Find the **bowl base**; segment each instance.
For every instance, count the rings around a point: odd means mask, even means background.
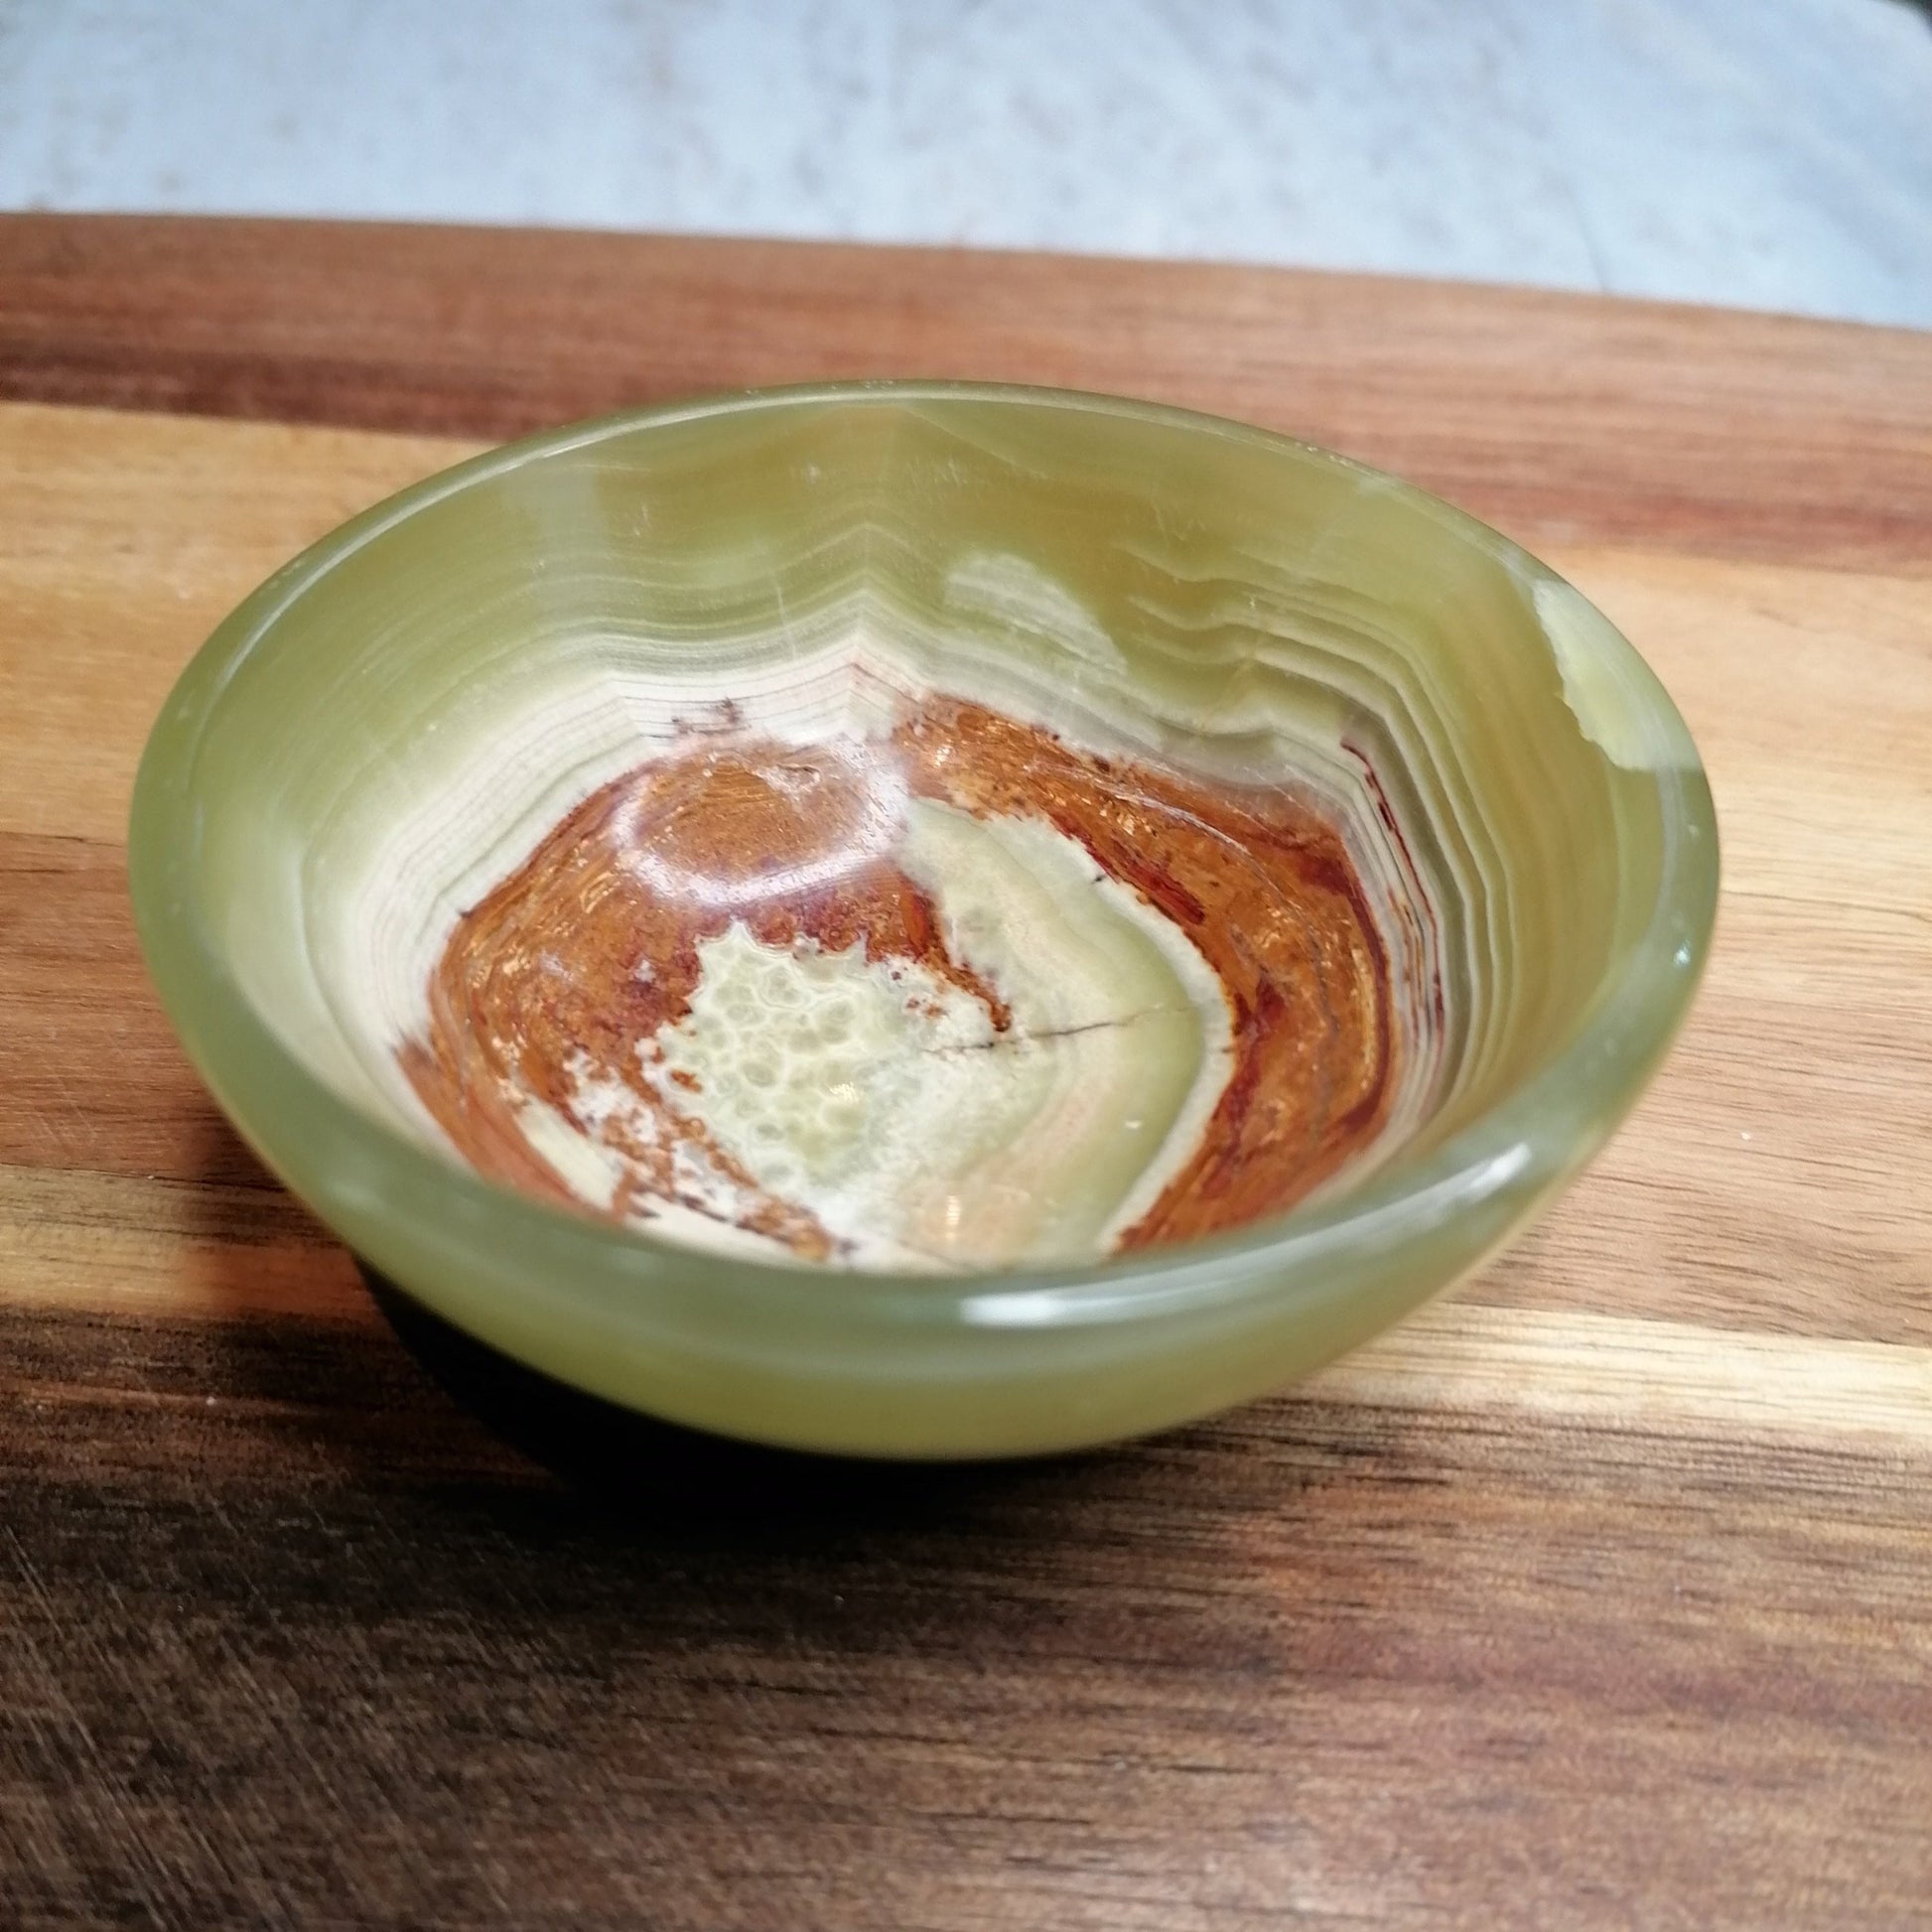
[[[755,1518],[864,1509],[889,1514],[899,1504],[926,1514],[932,1504],[1006,1471],[1038,1470],[1041,1458],[944,1462],[875,1459],[791,1450],[749,1443],[666,1422],[583,1391],[505,1355],[447,1320],[358,1256],[355,1263],[378,1310],[413,1358],[457,1403],[507,1445],[551,1472],[588,1499],[627,1514],[677,1518]]]

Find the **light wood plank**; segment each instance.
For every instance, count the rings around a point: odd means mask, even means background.
[[[1595,1426],[1618,1432],[1733,1441],[1836,1442],[1932,1461],[1932,1348],[1793,1337],[1583,1312],[1502,1309],[1451,1300],[1436,1304],[1301,1387],[1298,1399],[1412,1411],[1480,1414],[1527,1430]],[[0,1308],[172,1322],[277,1316],[370,1324],[376,1317],[346,1255],[281,1191],[0,1167]]]
[[[1932,1337],[1932,1235],[1900,1173],[1932,1172],[1932,921],[1923,900],[1924,854],[1931,846],[1932,610],[1914,579],[1593,548],[1553,555],[1643,647],[1685,707],[1711,769],[1725,835],[1725,893],[1710,976],[1683,1042],[1627,1131],[1549,1222],[1470,1290],[1485,1299],[1880,1339]],[[0,1025],[10,1029],[15,1077],[0,1094],[0,1159],[190,1176],[210,1160],[218,1181],[242,1163],[173,1048],[133,955],[117,867],[57,850],[46,839],[117,840],[141,739],[170,679],[217,615],[294,548],[372,496],[458,455],[465,446],[346,433],[0,406],[0,594],[14,621],[0,664],[0,832],[17,835],[0,859],[16,945],[0,962]],[[87,1069],[112,1064],[117,1076],[103,1089]]]
[[[469,447],[443,441],[264,425],[218,424],[6,404],[0,417],[0,830],[120,841],[140,748],[173,680],[221,617],[288,558],[365,505],[466,454]]]

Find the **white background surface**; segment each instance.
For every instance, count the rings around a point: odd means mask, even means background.
[[[1523,281],[1932,326],[1932,22],[1902,0],[0,0],[0,206],[372,215],[971,243],[1240,259]]]

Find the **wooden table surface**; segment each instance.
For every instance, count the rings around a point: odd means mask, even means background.
[[[1576,298],[1252,270],[606,236],[15,216],[0,235],[0,1923],[769,1928],[771,1932],[1279,1926],[1916,1926],[1932,1915],[1932,337]],[[224,610],[294,549],[378,494],[507,431],[678,391],[839,373],[1004,376],[1151,394],[1288,428],[1412,475],[1529,541],[1603,605],[1665,676],[1706,752],[1726,842],[1720,937],[1701,1003],[1671,1063],[1609,1152],[1534,1233],[1450,1300],[1301,1390],[1168,1439],[1107,1454],[744,1516],[654,1515],[585,1502],[459,1411],[390,1336],[341,1249],[262,1173],[198,1087],[144,980],[126,907],[122,825],[137,749],[171,679]]]

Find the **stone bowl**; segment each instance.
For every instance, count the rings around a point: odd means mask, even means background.
[[[1719,868],[1713,804],[1685,725],[1636,652],[1579,593],[1498,533],[1396,480],[1275,435],[1144,403],[1026,389],[883,383],[750,394],[649,409],[524,441],[435,477],[354,519],[281,571],[220,626],[172,693],[142,761],[130,831],[132,888],[146,956],[181,1037],[239,1132],[375,1273],[453,1327],[554,1381],[664,1421],[765,1444],[846,1454],[954,1458],[1061,1450],[1166,1427],[1281,1387],[1455,1281],[1548,1202],[1627,1111],[1685,1014],[1709,945]]]

